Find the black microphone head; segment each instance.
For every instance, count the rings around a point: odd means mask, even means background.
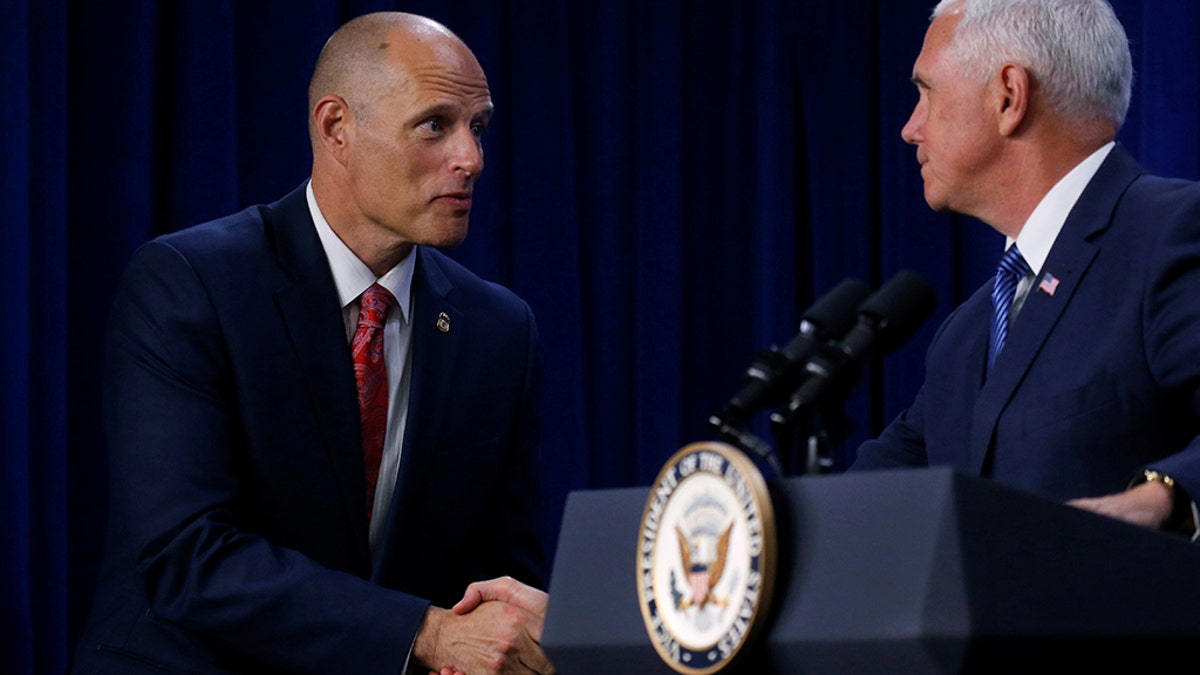
[[[870,289],[866,283],[857,279],[849,278],[842,281],[806,311],[802,319],[816,327],[816,334],[828,338],[835,338],[845,335],[856,323],[859,306],[870,296]]]
[[[936,295],[929,283],[913,272],[905,270],[897,274],[860,306],[859,314],[875,324],[877,335],[875,348],[883,353],[899,347],[909,339],[932,313],[936,305]]]

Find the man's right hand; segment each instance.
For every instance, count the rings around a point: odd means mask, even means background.
[[[473,608],[454,611],[433,607],[428,609],[414,646],[414,655],[421,664],[444,673],[451,671],[473,675],[477,673],[527,673],[550,674],[555,671],[538,644],[541,634],[542,616],[515,604],[488,599],[478,602]]]
[[[539,620],[538,632],[534,637],[539,643],[541,638],[541,622],[544,618],[548,597],[545,592],[524,584],[510,577],[506,576],[486,581],[474,582],[468,586],[462,599],[450,609],[457,614],[464,614],[472,610],[482,602],[491,601],[499,601],[516,606],[536,616]]]

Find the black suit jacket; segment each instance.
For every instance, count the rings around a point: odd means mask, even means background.
[[[91,620],[75,658],[74,672],[139,672],[149,667],[184,672],[398,672],[430,601],[446,607],[457,600],[469,582],[507,574],[540,586],[542,561],[537,524],[537,334],[530,308],[513,293],[481,280],[437,251],[418,247],[413,287],[412,369],[408,423],[393,506],[374,559],[368,546],[363,463],[352,362],[334,282],[301,188],[280,201],[157,239],[136,251],[114,301],[106,349],[105,420],[111,454],[109,539]]]
[[[1200,497],[1200,274],[1200,184],[1146,175],[1120,145],[1112,150],[1068,216],[990,374],[985,375],[991,312],[991,281],[947,317],[928,350],[925,382],[913,405],[876,439],[861,446],[853,469],[933,465],[950,466],[970,474],[994,476],[1000,482],[1060,500],[1121,492],[1143,467],[1153,467],[1176,478],[1190,496]]]

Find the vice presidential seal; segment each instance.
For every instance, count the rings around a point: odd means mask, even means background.
[[[662,659],[678,673],[702,675],[717,672],[728,666],[767,619],[775,574],[776,548],[774,513],[765,481],[753,462],[738,450],[721,442],[691,443],[672,456],[660,471],[643,512],[637,555],[637,579],[640,606],[650,639]]]

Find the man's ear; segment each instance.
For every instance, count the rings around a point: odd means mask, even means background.
[[[313,111],[314,124],[317,144],[341,164],[345,164],[347,151],[352,133],[351,113],[345,99],[329,93],[318,100]]]
[[[1028,71],[1023,67],[1013,63],[1004,63],[995,81],[998,130],[1002,136],[1010,136],[1019,129],[1027,114],[1031,93],[1031,81]]]

